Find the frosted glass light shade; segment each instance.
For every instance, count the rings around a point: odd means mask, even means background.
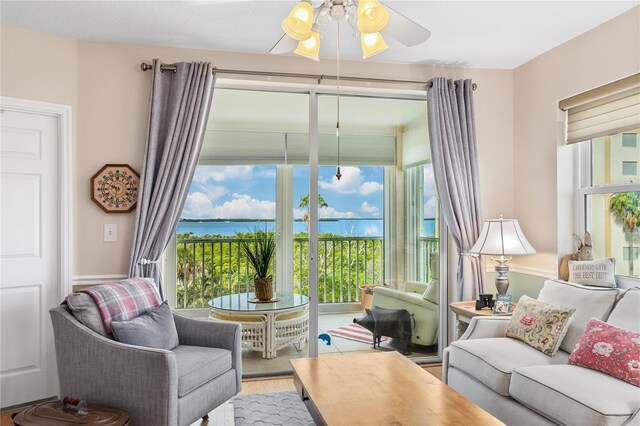
[[[363,53],[363,58],[365,59],[377,54],[385,50],[389,47],[384,40],[382,36],[379,32],[374,33],[361,33],[361,41]]]
[[[311,35],[308,39],[299,41],[297,48],[294,51],[295,54],[317,61],[319,61],[319,57],[318,57],[320,45],[320,37],[318,32],[312,30]]]
[[[282,28],[289,37],[299,41],[306,40],[311,36],[313,21],[313,7],[308,1],[302,1],[294,7],[288,17],[282,21]]]
[[[375,33],[383,30],[387,24],[389,19],[389,11],[381,5],[378,0],[361,0],[358,4],[358,8],[357,13],[358,19],[357,23],[359,31],[363,33]]]
[[[516,219],[488,219],[484,224],[478,240],[471,249],[470,253],[503,256],[535,254],[535,250],[526,239]]]

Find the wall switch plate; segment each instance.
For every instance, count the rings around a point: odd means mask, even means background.
[[[116,242],[117,240],[117,225],[115,224],[104,224],[103,239],[104,242]]]

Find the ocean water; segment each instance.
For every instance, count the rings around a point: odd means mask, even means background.
[[[275,221],[220,220],[213,221],[180,221],[177,227],[177,233],[180,234],[190,232],[197,236],[211,235],[232,236],[239,232],[251,232],[257,227],[263,229],[266,224],[267,229],[272,230],[275,228]],[[345,236],[382,237],[384,230],[384,223],[382,219],[339,219],[335,220],[319,220],[319,234],[328,233]],[[435,236],[435,219],[425,219],[424,224],[424,236]],[[294,233],[307,232],[307,223],[300,221],[294,221]]]

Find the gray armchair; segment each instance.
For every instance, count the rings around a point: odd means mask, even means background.
[[[193,319],[173,313],[180,345],[170,351],[123,344],[100,335],[76,320],[65,305],[50,310],[53,325],[61,396],[75,397],[94,403],[127,410],[131,417],[131,425],[189,425],[238,393],[241,388],[241,328],[240,324]]]

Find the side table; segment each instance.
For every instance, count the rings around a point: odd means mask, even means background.
[[[481,310],[475,310],[475,300],[470,301],[465,301],[453,302],[449,304],[450,309],[456,316],[457,328],[456,332],[457,334],[456,339],[458,339],[466,330],[472,318],[478,316],[511,316],[511,313],[500,314],[494,314],[490,308],[485,308]],[[511,302],[511,312],[515,309],[516,303]]]
[[[62,401],[53,401],[39,404],[31,407],[13,416],[12,419],[15,425],[21,426],[44,425],[59,426],[82,425],[105,426],[128,426],[130,418],[127,412],[117,409],[90,403],[88,403],[86,408],[87,414],[78,416],[76,412],[62,410]]]

